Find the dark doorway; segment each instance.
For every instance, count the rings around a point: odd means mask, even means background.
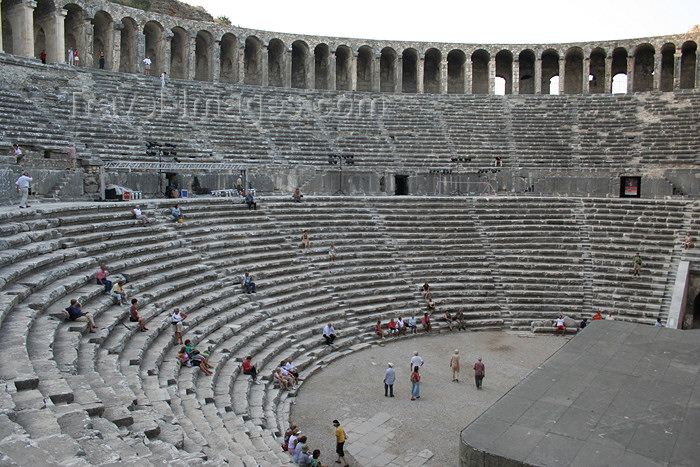
[[[395,175],[395,195],[408,195],[408,175]]]
[[[623,198],[637,197],[637,198],[641,196],[641,177],[635,176],[621,176],[620,179],[620,197]]]
[[[700,329],[700,294],[697,294],[694,301],[693,320],[693,329]]]

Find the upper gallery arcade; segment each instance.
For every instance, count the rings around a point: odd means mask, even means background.
[[[148,55],[153,63],[151,70],[156,75],[164,71],[174,78],[281,87],[398,93],[515,94],[549,94],[611,93],[615,90],[613,83],[623,76],[621,92],[668,91],[700,87],[698,51],[700,27],[679,35],[585,43],[512,45],[500,44],[461,44],[362,40],[287,34],[238,28],[213,22],[197,21],[140,10],[101,0],[80,0],[64,3],[59,0],[0,0],[2,28],[0,51],[24,57],[37,58],[45,51],[49,63],[65,64],[67,47],[80,51],[80,66],[98,68],[100,52],[104,54],[106,70],[134,73],[142,71],[142,59]]]

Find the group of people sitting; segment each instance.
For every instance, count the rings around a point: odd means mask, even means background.
[[[177,355],[177,358],[183,366],[192,367],[199,367],[205,375],[210,376],[213,374],[211,370],[212,367],[208,361],[209,354],[207,352],[201,353],[192,343],[188,338],[184,343]]]
[[[282,449],[292,455],[293,461],[299,466],[322,467],[320,460],[320,455],[321,453],[319,449],[314,449],[312,452],[307,443],[308,439],[298,428],[296,425],[292,425],[285,431],[284,442],[282,445]]]
[[[287,390],[296,388],[299,380],[299,374],[294,365],[291,359],[286,361],[282,360],[279,365],[275,370],[273,374],[273,382],[278,384],[280,388],[283,388]]]

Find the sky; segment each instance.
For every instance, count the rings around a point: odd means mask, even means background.
[[[623,39],[684,33],[700,22],[700,0],[561,0],[557,1],[527,0],[472,1],[468,0],[406,0],[402,1],[364,0],[266,0],[261,2],[228,0],[183,0],[189,4],[202,6],[215,17],[223,15],[229,18],[234,25],[246,28],[290,33],[367,39],[472,43],[542,43],[599,41],[609,39]]]

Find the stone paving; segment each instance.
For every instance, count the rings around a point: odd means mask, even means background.
[[[291,410],[291,421],[299,426],[309,438],[307,443],[311,449],[321,449],[323,465],[334,465],[335,442],[331,420],[338,418],[348,435],[346,446],[347,460],[354,466],[391,467],[404,466],[452,466],[458,463],[459,432],[570,339],[511,332],[447,332],[427,337],[410,338],[394,341],[388,340],[338,360],[306,380]],[[410,401],[410,383],[408,379],[408,361],[416,349],[426,362],[422,369],[421,400]],[[397,373],[394,398],[384,398],[382,376],[389,362],[393,362]],[[471,366],[479,355],[487,365],[483,391],[476,390]],[[449,360],[455,348],[460,349],[461,361],[460,383],[452,382]]]

